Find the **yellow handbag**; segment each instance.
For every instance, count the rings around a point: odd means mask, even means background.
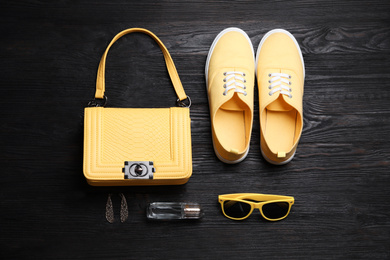
[[[116,35],[108,46],[102,57],[98,68],[95,98],[89,103],[89,107],[85,108],[84,127],[84,148],[83,169],[84,175],[90,185],[97,186],[154,185],[174,185],[186,183],[192,174],[191,128],[189,110],[192,101],[185,93],[171,56],[162,42],[150,31],[140,28],[131,28],[123,31]],[[177,101],[178,107],[164,108],[108,108],[104,107],[108,98],[104,95],[105,87],[105,66],[107,54],[113,43],[121,37],[132,32],[140,32],[149,35],[156,41],[163,52],[168,72],[178,97]]]

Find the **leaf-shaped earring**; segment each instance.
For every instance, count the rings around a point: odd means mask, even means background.
[[[126,199],[123,193],[120,193],[121,198],[121,202],[120,219],[123,224],[128,218],[128,207]]]
[[[113,206],[111,198],[111,193],[110,195],[109,193],[108,198],[106,205],[106,218],[109,223],[113,223],[114,221],[114,217]]]

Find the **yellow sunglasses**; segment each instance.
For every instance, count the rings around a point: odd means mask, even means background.
[[[288,196],[275,195],[271,195],[251,193],[239,193],[235,194],[231,194],[219,195],[218,199],[222,209],[223,214],[228,218],[235,220],[242,220],[247,218],[252,213],[255,208],[259,209],[262,216],[267,220],[272,221],[276,221],[284,219],[289,214],[291,207],[294,203],[294,197]]]

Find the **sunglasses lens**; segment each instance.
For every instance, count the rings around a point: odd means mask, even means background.
[[[251,211],[251,205],[243,202],[241,202],[230,200],[226,200],[228,201],[224,201],[223,205],[225,214],[230,217],[235,218],[242,218],[248,216],[248,215]]]
[[[264,215],[265,216],[270,219],[278,219],[284,217],[288,214],[289,208],[289,203],[285,202],[275,202],[273,203],[269,203],[262,206],[262,211]]]

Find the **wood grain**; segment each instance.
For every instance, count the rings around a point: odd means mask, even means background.
[[[281,1],[169,1],[28,1],[5,1],[0,4],[0,64],[1,114],[0,137],[1,152],[0,199],[0,259],[390,259],[390,207],[387,202],[390,198],[390,138],[390,4],[385,1]],[[117,32],[130,27],[145,27],[160,37],[172,55],[186,92],[192,99],[191,115],[192,123],[193,175],[187,185],[160,187],[92,187],[87,185],[82,172],[83,109],[93,96],[98,62],[108,43]],[[266,31],[277,28],[287,29],[297,38],[303,53],[306,69],[304,104],[304,130],[294,161],[279,168],[269,164],[261,157],[259,139],[258,99],[255,97],[255,116],[250,151],[247,159],[237,165],[226,165],[217,159],[212,148],[208,103],[205,86],[204,65],[211,43],[220,31],[233,25],[247,31],[255,50]],[[175,96],[158,46],[146,35],[134,34],[120,39],[112,48],[108,56],[106,76],[107,95],[111,107],[166,107],[175,105]],[[272,224],[262,219],[258,211],[244,221],[232,221],[223,217],[217,202],[217,195],[236,192],[252,192],[291,195],[297,200],[288,218]],[[206,217],[196,222],[147,222],[145,215],[145,206],[152,201],[196,201],[204,207]],[[126,196],[129,210],[128,221],[120,224],[120,192]],[[112,196],[115,222],[111,224],[105,220],[105,206],[109,192]]]

